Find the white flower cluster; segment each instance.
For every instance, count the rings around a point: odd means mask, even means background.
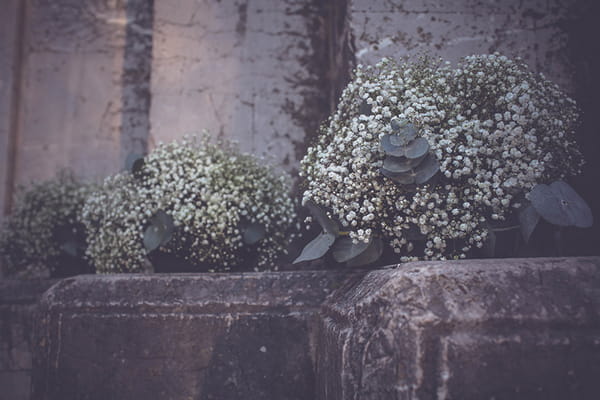
[[[47,276],[62,267],[64,248],[65,243],[73,238],[78,238],[84,243],[84,230],[77,219],[78,214],[82,208],[86,198],[93,189],[92,185],[78,182],[68,173],[62,172],[57,178],[43,182],[35,183],[28,187],[21,187],[15,198],[15,207],[5,224],[0,235],[0,255],[2,259],[2,264],[8,274],[23,277]]]
[[[256,256],[255,269],[271,269],[277,256],[285,250],[288,241],[286,231],[295,217],[294,205],[288,194],[288,176],[276,176],[269,168],[260,165],[255,158],[235,152],[231,147],[212,145],[206,136],[199,140],[195,138],[160,145],[146,157],[139,176],[123,173],[107,178],[102,189],[90,196],[81,214],[88,233],[88,255],[99,272],[137,272],[145,269],[147,253],[143,243],[144,232],[152,216],[160,210],[171,216],[175,227],[172,239],[159,248],[161,252],[172,254],[194,265],[208,266],[209,270],[228,270],[246,264],[249,250]],[[265,236],[252,247],[243,243],[242,228],[249,224],[257,224],[264,228]]]
[[[518,207],[524,196],[535,184],[553,181],[579,173],[583,162],[574,138],[579,116],[575,103],[544,77],[530,72],[520,60],[514,61],[498,54],[465,57],[457,67],[424,56],[415,62],[399,65],[386,58],[373,67],[357,67],[353,81],[344,89],[338,108],[321,130],[319,138],[302,161],[302,173],[308,184],[302,200],[310,199],[328,209],[356,241],[368,241],[371,235],[382,236],[403,260],[462,258],[475,246],[482,247],[488,232],[488,223],[504,220]],[[390,122],[395,119],[410,121],[427,141],[440,166],[437,180],[409,189],[383,176],[380,172],[384,157],[379,140],[386,134],[393,134]]]

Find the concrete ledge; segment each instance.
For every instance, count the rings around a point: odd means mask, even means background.
[[[35,311],[37,302],[45,290],[57,281],[55,280],[0,280],[0,400],[28,400],[30,393],[32,361],[32,351],[31,346]]]
[[[600,257],[579,258],[476,260],[449,262],[425,262],[406,264],[397,269],[371,271],[360,283],[342,288],[326,302],[323,308],[317,377],[318,399],[463,399],[597,399],[600,391]]]
[[[304,271],[295,272],[231,274],[82,276],[63,280],[49,290],[41,300],[33,388],[33,399],[251,399],[315,399],[315,356],[319,307],[327,296],[343,281],[354,276],[359,278],[365,273]]]

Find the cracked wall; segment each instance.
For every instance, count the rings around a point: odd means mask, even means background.
[[[384,56],[397,58],[427,52],[454,63],[464,56],[475,54],[486,54],[498,51],[510,57],[520,56],[536,71],[543,73],[572,94],[574,87],[574,69],[567,50],[569,36],[563,23],[576,1],[570,0],[510,0],[494,2],[477,0],[350,0],[349,16],[357,63],[368,64],[374,63]]]
[[[153,142],[173,140],[186,134],[200,133],[206,128],[212,136],[236,140],[241,150],[265,157],[274,164],[282,166],[289,171],[295,171],[304,152],[306,138],[316,131],[320,120],[328,114],[326,94],[323,90],[323,76],[328,62],[324,54],[325,38],[322,9],[318,1],[249,1],[245,0],[222,2],[165,0],[156,3],[152,81],[151,138]]]

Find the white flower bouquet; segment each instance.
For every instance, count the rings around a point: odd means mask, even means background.
[[[377,261],[386,245],[403,260],[463,258],[490,241],[495,227],[512,218],[518,218],[524,239],[528,239],[540,218],[561,226],[590,227],[592,218],[589,206],[562,180],[580,172],[583,161],[575,142],[575,131],[578,125],[578,110],[575,103],[544,77],[530,72],[523,63],[495,54],[465,57],[457,67],[423,56],[416,62],[400,64],[386,58],[375,66],[358,66],[353,79],[343,91],[337,110],[321,128],[320,134],[303,159],[301,175],[306,179],[303,200],[324,231],[305,247],[297,262],[318,258],[331,251],[336,261],[357,266]]]
[[[0,235],[0,256],[7,275],[19,277],[65,276],[92,271],[84,258],[86,240],[83,226],[78,219],[78,214],[82,209],[85,199],[94,188],[91,184],[79,182],[66,172],[62,172],[57,178],[43,182],[35,183],[28,187],[21,187],[15,199],[15,208],[9,216]]]
[[[88,255],[98,272],[133,272],[146,271],[153,263],[155,270],[169,271],[169,267],[159,264],[181,262],[185,271],[226,271],[250,267],[254,269],[276,269],[275,260],[286,248],[288,240],[287,230],[295,217],[294,205],[288,194],[288,177],[274,173],[251,156],[239,154],[229,146],[214,145],[205,137],[199,140],[191,139],[160,145],[146,157],[130,160],[130,172],[121,173],[106,179],[101,189],[88,198],[81,215],[88,232]]]

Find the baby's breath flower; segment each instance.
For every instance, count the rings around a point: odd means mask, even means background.
[[[284,175],[278,176],[251,156],[240,154],[226,144],[220,147],[209,143],[208,137],[199,140],[191,139],[160,145],[147,156],[139,176],[123,173],[107,178],[102,188],[88,199],[82,213],[89,237],[88,255],[99,272],[138,272],[143,270],[148,256],[143,243],[144,232],[153,216],[160,210],[172,217],[175,228],[172,238],[159,248],[160,252],[174,255],[203,270],[229,270],[238,266],[262,269],[277,269],[273,262],[286,247],[288,238],[286,232],[295,217],[293,203],[288,195],[289,179]],[[243,242],[243,229],[249,225],[261,226],[265,233],[262,239],[251,246]]]
[[[405,261],[417,257],[425,259],[463,258],[472,247],[481,247],[486,239],[488,222],[501,221],[514,211],[515,205],[534,185],[558,180],[580,172],[583,161],[574,139],[579,117],[576,104],[548,80],[529,71],[523,63],[496,54],[465,57],[457,67],[424,57],[416,62],[399,65],[386,58],[373,67],[358,67],[353,80],[343,91],[337,110],[322,127],[317,143],[310,147],[302,162],[301,175],[307,179],[303,197],[329,209],[352,238],[364,240],[368,229],[385,240]],[[378,143],[383,135],[392,133],[391,122],[395,118],[412,123],[429,144],[440,165],[438,182],[422,185],[411,191],[381,175],[380,170],[385,155]],[[416,247],[415,232],[425,236]],[[372,107],[366,110],[364,101]]]
[[[79,246],[85,246],[84,230],[77,218],[86,198],[94,188],[91,184],[86,184],[76,181],[72,175],[63,171],[54,179],[33,184],[29,187],[21,187],[15,197],[15,206],[0,234],[0,256],[7,274],[22,277],[29,277],[55,275],[59,269],[63,271],[67,262],[80,265],[70,266],[71,273],[88,272],[82,258],[77,259]],[[73,258],[66,258],[65,254],[72,254]],[[77,271],[78,266],[81,270]]]

